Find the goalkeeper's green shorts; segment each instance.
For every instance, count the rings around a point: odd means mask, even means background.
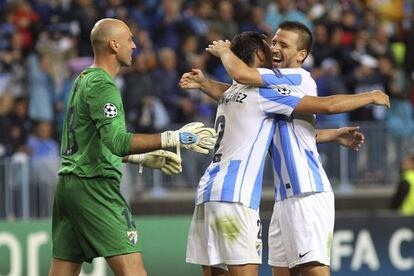
[[[54,199],[52,225],[53,258],[74,262],[91,262],[94,257],[107,257],[137,252],[141,252],[141,242],[139,238],[137,230],[126,202],[120,193],[118,180],[106,178],[96,178],[90,179],[82,178],[72,175],[59,176]]]

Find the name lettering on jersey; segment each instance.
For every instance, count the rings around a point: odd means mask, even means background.
[[[244,103],[244,101],[247,97],[247,94],[240,92],[234,91],[236,92],[226,94],[220,99],[219,104],[226,104],[232,102],[240,103]]]

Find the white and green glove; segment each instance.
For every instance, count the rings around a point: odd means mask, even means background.
[[[153,169],[159,169],[163,172],[168,175],[174,175],[182,172],[181,159],[174,153],[169,151],[163,150],[158,150],[150,152],[141,154],[133,154],[127,156],[127,162],[135,164],[139,164],[145,167]]]
[[[178,145],[192,151],[204,154],[208,154],[209,150],[213,149],[215,145],[217,138],[216,132],[213,128],[205,127],[203,123],[199,122],[194,122],[187,124],[178,130],[172,131],[166,131],[161,134],[161,144],[162,148],[173,147]]]

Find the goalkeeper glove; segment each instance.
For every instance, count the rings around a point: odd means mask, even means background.
[[[153,169],[159,169],[163,172],[168,175],[174,175],[179,173],[182,171],[181,160],[175,153],[169,151],[161,150],[149,152],[148,153],[128,155],[127,158],[127,162],[135,164],[139,164],[145,167]]]
[[[195,122],[187,124],[178,130],[172,131],[166,131],[161,134],[161,144],[162,148],[173,147],[179,145],[187,149],[200,153],[204,154],[208,154],[209,150],[214,148],[217,139],[215,130],[213,128],[205,127],[203,123],[199,122]]]

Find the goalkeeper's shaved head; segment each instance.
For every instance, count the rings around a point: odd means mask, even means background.
[[[91,42],[93,50],[95,54],[105,52],[108,48],[108,42],[114,39],[117,40],[121,35],[125,34],[125,32],[129,33],[129,29],[127,25],[120,20],[111,18],[104,18],[106,19],[99,20],[94,26],[91,32],[90,37]]]

